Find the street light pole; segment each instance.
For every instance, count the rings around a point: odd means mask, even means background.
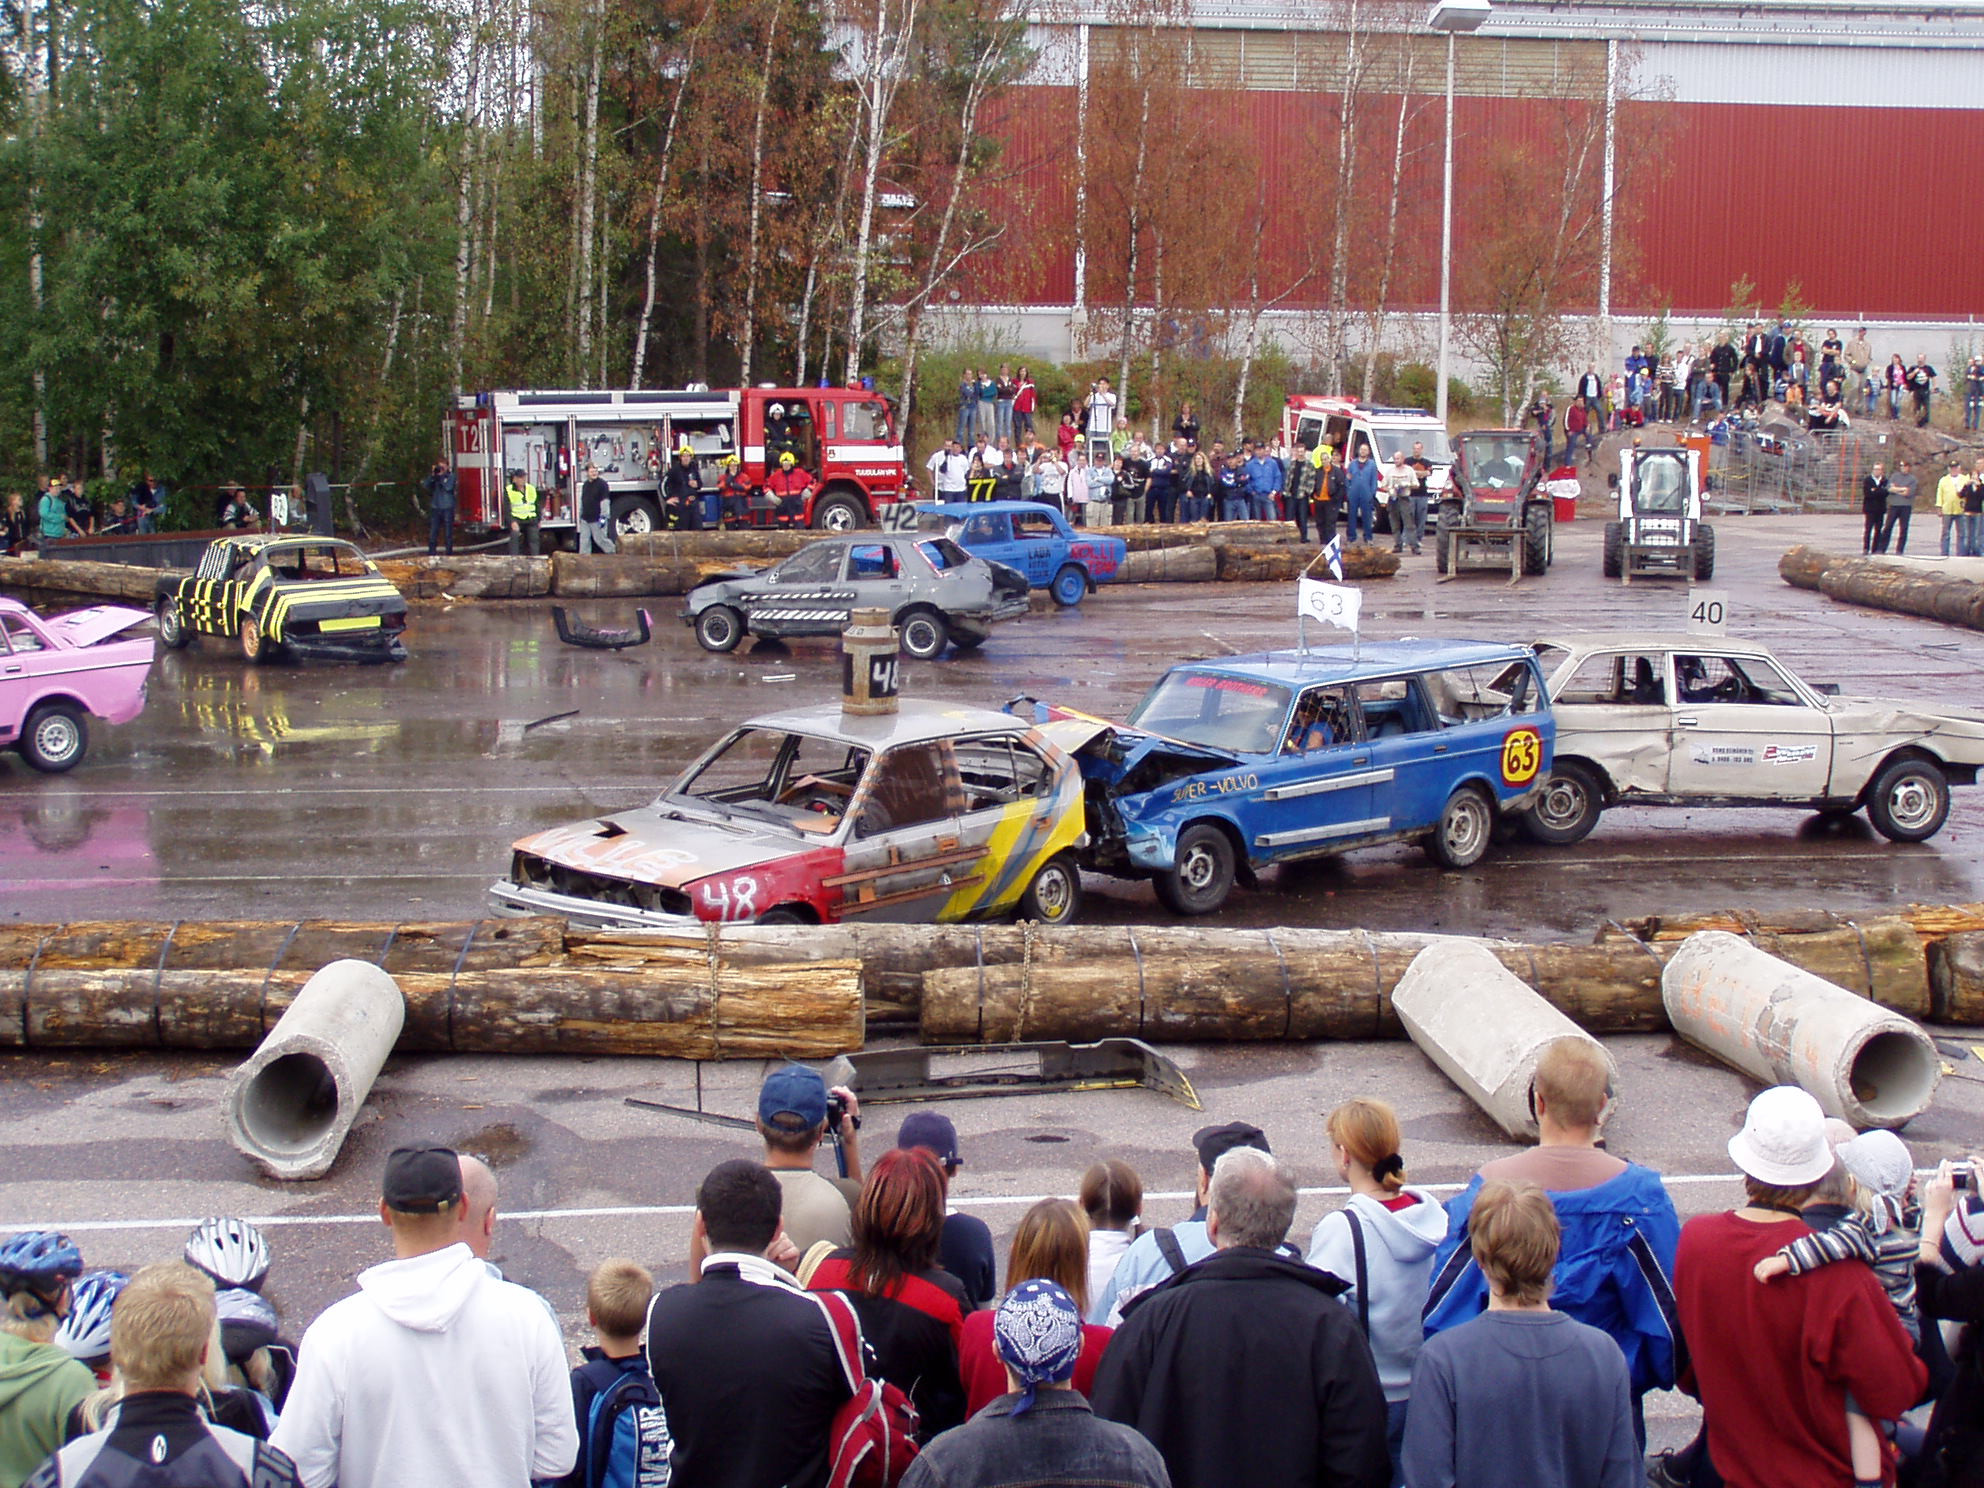
[[[1456,33],[1450,30],[1447,34],[1444,158],[1440,285],[1439,342],[1436,389],[1436,417],[1444,428],[1448,420],[1450,341],[1455,75]]]
[[[1454,143],[1455,63],[1457,33],[1477,30],[1490,15],[1490,0],[1436,0],[1427,22],[1431,29],[1447,33],[1447,51],[1442,223],[1440,283],[1439,345],[1436,393],[1436,416],[1443,425],[1447,422],[1451,332],[1451,285]]]

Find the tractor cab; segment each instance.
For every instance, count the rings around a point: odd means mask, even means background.
[[[1466,432],[1453,438],[1454,459],[1450,479],[1437,510],[1435,561],[1440,575],[1475,568],[1507,569],[1515,577],[1544,574],[1554,558],[1554,501],[1546,486],[1541,444],[1536,434],[1525,429],[1492,429]]]

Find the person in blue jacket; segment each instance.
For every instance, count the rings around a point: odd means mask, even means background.
[[[1648,1390],[1672,1388],[1679,1368],[1680,1341],[1671,1277],[1680,1228],[1677,1213],[1657,1171],[1615,1157],[1598,1147],[1599,1132],[1611,1105],[1610,1068],[1603,1051],[1586,1038],[1565,1037],[1547,1046],[1539,1058],[1531,1094],[1540,1137],[1537,1147],[1487,1164],[1465,1190],[1448,1202],[1449,1231],[1434,1258],[1432,1288],[1423,1314],[1428,1337],[1473,1319],[1488,1305],[1488,1286],[1469,1248],[1468,1218],[1484,1182],[1499,1180],[1534,1182],[1547,1191],[1563,1228],[1551,1299],[1552,1307],[1610,1335],[1620,1346],[1629,1369],[1635,1431],[1644,1446],[1643,1396]]]
[[[1351,543],[1363,542],[1368,544],[1373,540],[1379,483],[1379,473],[1368,444],[1359,442],[1347,474],[1348,514],[1349,539]]]

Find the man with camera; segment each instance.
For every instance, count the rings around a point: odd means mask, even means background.
[[[858,1195],[862,1172],[859,1153],[859,1103],[852,1091],[845,1088],[828,1089],[819,1073],[803,1065],[790,1064],[773,1072],[761,1088],[756,1125],[765,1147],[764,1164],[778,1180],[783,1191],[782,1211],[785,1233],[802,1256],[819,1240],[829,1240],[836,1248],[851,1245],[851,1204]],[[818,1146],[831,1133],[844,1159],[848,1189],[814,1172],[813,1163]]]

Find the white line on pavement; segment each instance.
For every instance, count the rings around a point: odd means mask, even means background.
[[[632,1205],[511,1211],[499,1211],[501,1219],[516,1221],[551,1221],[595,1218],[682,1217],[694,1213],[694,1205]],[[0,1219],[0,1234],[32,1230],[52,1230],[67,1233],[193,1228],[202,1221],[198,1218],[169,1218],[79,1221],[15,1221]],[[249,1217],[260,1228],[380,1224],[377,1212],[364,1214]],[[1027,1206],[1056,1195],[987,1196],[959,1200],[953,1207],[963,1209]],[[1663,1176],[1668,1186],[1741,1182],[1739,1173]],[[1346,1186],[1305,1187],[1297,1191],[1302,1196],[1339,1196],[1350,1192]],[[1168,1202],[1192,1200],[1196,1195],[1189,1191],[1145,1193],[1144,1199]],[[1438,1192],[1457,1192],[1466,1185],[1460,1183],[1414,1184],[1415,1188]]]

